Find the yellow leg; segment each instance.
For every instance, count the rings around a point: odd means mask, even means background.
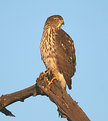
[[[47,74],[50,75],[50,71],[49,70],[45,72],[43,72],[41,76],[46,76]]]
[[[58,78],[55,74],[54,76],[49,83],[50,86],[51,82],[52,84],[55,79],[58,80]]]

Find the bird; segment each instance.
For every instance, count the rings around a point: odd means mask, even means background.
[[[48,71],[50,71],[55,75],[55,79],[56,77],[60,83],[60,87],[61,85],[62,89],[65,89],[66,91],[66,84],[70,90],[72,87],[72,82],[71,78],[72,78],[76,71],[76,58],[74,44],[73,40],[71,38],[61,27],[64,23],[63,17],[59,15],[53,15],[49,17],[48,17],[45,23],[41,40],[40,44],[40,48],[41,58],[43,61]]]

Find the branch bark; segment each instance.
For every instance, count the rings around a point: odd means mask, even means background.
[[[36,81],[36,84],[32,86],[27,88],[20,91],[5,95],[2,95],[0,98],[0,111],[6,115],[9,116],[14,116],[10,111],[6,109],[6,105],[7,106],[18,101],[20,101],[24,102],[25,99],[31,96],[44,95],[48,96],[50,100],[56,104],[58,108],[59,115],[64,118],[67,118],[68,121],[90,121],[90,120],[80,107],[78,106],[77,102],[73,100],[69,94],[67,94],[67,92],[60,87],[60,84],[58,80],[54,80],[52,84],[50,81],[53,77],[52,72],[49,76],[48,74],[44,76],[43,76],[42,72],[39,77]]]

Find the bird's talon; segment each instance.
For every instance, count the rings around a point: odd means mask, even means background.
[[[51,80],[48,85],[52,84],[54,80],[58,80],[58,78],[55,74],[54,76]]]
[[[50,75],[50,71],[49,70],[47,71],[42,73],[41,77],[42,75],[42,77],[48,75],[46,74]]]

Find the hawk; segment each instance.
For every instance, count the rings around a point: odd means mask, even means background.
[[[72,39],[71,38],[61,27],[64,23],[63,18],[59,15],[55,15],[48,17],[45,23],[44,28],[43,34],[41,40],[40,47],[41,57],[47,69],[47,70],[52,71],[53,74],[57,77],[60,82],[62,88],[65,89],[66,89],[66,84],[67,84],[69,89],[71,89],[71,82],[72,84],[71,78],[74,74],[76,70],[76,60],[74,44]]]

